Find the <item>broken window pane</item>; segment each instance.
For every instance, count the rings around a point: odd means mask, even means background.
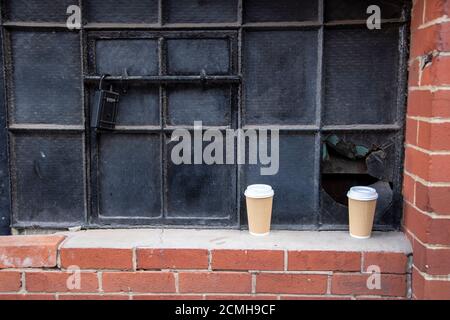
[[[401,17],[403,8],[406,6],[407,1],[403,0],[360,0],[356,1],[352,0],[325,0],[325,17],[326,21],[335,20],[365,20],[374,13],[367,14],[367,8],[372,5],[380,6],[382,19],[393,19]]]
[[[161,213],[161,185],[160,174],[161,166],[160,153],[161,147],[159,135],[146,134],[100,134],[98,167],[99,180],[99,215],[105,217],[128,217],[132,218],[147,217],[159,217]]]
[[[12,158],[14,171],[12,172],[13,190],[13,209],[16,219],[20,222],[62,223],[64,225],[83,222],[85,215],[85,191],[84,168],[84,158],[83,154],[84,146],[82,135],[76,134],[16,134],[12,135]]]
[[[82,123],[80,46],[78,33],[52,32],[33,32],[13,31],[11,35],[13,68],[13,86],[14,104],[10,113],[14,123],[70,124],[74,125]]]
[[[276,22],[283,21],[287,22],[304,21],[313,21],[318,19],[318,1],[304,0],[247,0],[243,2],[244,8],[244,22]]]
[[[246,186],[253,184],[267,184],[271,185],[275,192],[272,217],[272,224],[285,227],[292,227],[296,226],[311,227],[316,224],[317,214],[317,195],[314,187],[318,168],[315,157],[315,144],[316,136],[303,134],[280,134],[280,140],[279,149],[280,153],[279,164],[279,170],[277,174],[272,176],[261,176],[260,165],[247,165],[243,166],[241,185],[241,191],[245,190]],[[241,193],[241,210],[244,220],[246,219],[245,197]],[[268,149],[270,154],[271,149],[269,144]]]
[[[164,0],[163,5],[164,10],[165,22],[170,23],[209,23],[232,22],[237,21],[237,16],[238,0],[204,0],[200,1],[196,0]]]
[[[88,22],[99,23],[156,23],[158,20],[158,0],[88,0],[84,2],[86,7],[87,17]]]
[[[374,124],[391,124],[396,121],[398,80],[399,52],[398,41],[399,33],[398,28],[385,26],[380,30],[354,29],[326,29],[324,50],[325,98],[324,123],[328,125]]]
[[[168,74],[192,74],[199,75],[204,70],[208,75],[219,74],[230,74],[230,58],[229,39],[167,39],[168,61]]]
[[[98,40],[96,43],[96,52],[95,54],[97,74],[101,74],[122,75],[125,68],[129,76],[154,75],[158,74],[158,46],[156,40],[122,40]]]
[[[168,125],[188,125],[193,126],[195,121],[202,121],[203,125],[220,126],[230,125],[231,121],[231,88],[227,86],[213,86],[204,87],[188,85],[171,87],[168,91]]]
[[[397,134],[375,133],[348,133],[346,134],[331,134],[324,136],[322,148],[322,177],[321,204],[322,224],[327,225],[340,225],[345,226],[348,222],[348,211],[347,206],[348,200],[346,194],[351,187],[357,185],[370,186],[378,190],[379,196],[375,220],[375,225],[393,225],[396,219],[393,213],[393,204],[394,190],[400,190],[394,183],[394,170],[397,164],[396,153],[396,148],[399,138]]]
[[[262,31],[260,32],[246,32],[244,42],[244,100],[245,124],[314,124],[316,120],[315,112],[316,106],[317,52],[317,31]]]
[[[5,20],[14,21],[21,21],[52,22],[66,22],[68,16],[66,13],[67,9],[70,5],[77,4],[77,1],[69,0],[4,0],[5,4]]]

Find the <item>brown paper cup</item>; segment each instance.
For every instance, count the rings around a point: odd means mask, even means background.
[[[274,192],[271,186],[260,184],[248,186],[245,192],[247,209],[247,214],[250,234],[258,236],[264,236],[270,233],[273,200]]]
[[[267,235],[270,233],[272,211],[273,197],[265,198],[256,198],[246,197],[247,211],[249,230],[252,235],[262,236]]]
[[[378,196],[378,195],[375,189],[368,187],[352,187],[348,193],[349,215],[349,223],[350,235],[355,238],[362,239],[366,239],[371,237]]]
[[[349,199],[349,215],[350,235],[353,237],[363,239],[370,238],[371,236],[377,200],[367,201],[361,201],[357,200]]]

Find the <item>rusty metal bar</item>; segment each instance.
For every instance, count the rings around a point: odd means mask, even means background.
[[[205,82],[209,84],[239,84],[241,81],[241,77],[236,75],[216,75],[212,76],[208,75],[204,76],[199,75],[181,76],[157,75],[159,76],[131,76],[124,78],[121,76],[109,76],[105,79],[109,82],[119,82],[123,81],[130,82],[138,82],[157,85],[166,84],[189,83],[203,83]],[[84,77],[85,82],[90,83],[98,84],[100,80],[101,76],[97,75],[89,75]]]

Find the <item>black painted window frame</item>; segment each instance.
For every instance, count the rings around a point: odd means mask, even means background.
[[[345,229],[346,225],[326,225],[322,223],[320,210],[320,184],[321,178],[320,163],[323,137],[329,133],[397,133],[398,137],[395,163],[394,192],[395,215],[392,224],[375,226],[379,230],[399,229],[402,214],[401,203],[402,168],[404,155],[402,143],[404,136],[408,45],[409,8],[405,8],[401,18],[383,20],[383,24],[396,25],[399,31],[399,47],[400,55],[398,73],[399,86],[396,110],[398,121],[394,124],[351,126],[342,125],[324,126],[321,120],[323,101],[323,52],[324,30],[335,28],[359,28],[364,27],[366,20],[340,21],[325,21],[324,0],[318,0],[318,21],[286,22],[243,22],[244,0],[238,0],[237,21],[228,23],[213,23],[171,24],[165,23],[162,8],[163,0],[158,1],[159,11],[157,22],[148,24],[100,24],[83,22],[81,30],[75,31],[68,31],[64,22],[18,22],[1,20],[4,50],[6,105],[11,104],[13,84],[11,78],[12,65],[10,34],[16,30],[29,31],[45,31],[76,32],[80,37],[80,54],[83,78],[81,82],[82,88],[83,112],[84,124],[80,126],[36,127],[32,128],[18,125],[8,126],[5,131],[11,137],[16,132],[38,132],[78,134],[82,136],[84,143],[84,169],[86,196],[86,211],[83,226],[88,228],[123,227],[142,225],[148,226],[147,222],[137,219],[130,220],[104,221],[99,219],[96,204],[95,137],[90,126],[90,115],[89,87],[96,86],[100,75],[95,75],[89,70],[91,41],[97,36],[117,36],[129,38],[154,35],[159,39],[166,34],[211,33],[222,34],[232,34],[236,41],[236,62],[234,66],[236,73],[229,76],[207,78],[208,82],[229,83],[236,89],[236,117],[232,122],[232,128],[248,128],[243,121],[245,106],[242,101],[243,91],[245,86],[242,67],[243,51],[242,42],[247,31],[268,30],[318,30],[318,40],[317,101],[317,121],[315,125],[295,125],[283,126],[280,130],[280,134],[292,135],[299,134],[312,134],[315,140],[315,182],[317,202],[315,221],[312,225],[275,225],[278,229],[337,230]],[[236,217],[225,223],[216,225],[208,224],[207,227],[238,228],[245,226],[245,210],[242,210],[242,188],[238,181],[236,193]],[[158,76],[141,79],[132,79],[128,81],[147,82],[161,87],[170,82],[187,82],[202,83],[202,76],[182,77],[170,77],[160,73]],[[62,224],[17,221],[13,209],[12,216],[12,226],[18,228],[36,227],[41,228],[64,228],[72,225]],[[178,221],[161,221],[150,226],[178,224]],[[189,221],[188,226],[204,227],[203,221]],[[78,4],[85,13],[84,0],[79,0]],[[149,131],[160,132],[165,130],[153,128]],[[237,175],[242,175],[242,168],[237,168]],[[150,132],[144,128],[142,132]],[[187,223],[180,221],[183,226]],[[122,80],[117,77],[116,82]],[[163,41],[158,40],[162,46]],[[8,205],[12,207],[11,201]]]

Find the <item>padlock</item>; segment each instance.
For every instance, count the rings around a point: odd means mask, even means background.
[[[94,115],[93,123],[97,129],[109,130],[113,130],[115,127],[118,110],[118,106],[120,94],[114,91],[112,85],[110,85],[109,90],[103,90],[103,83],[105,79],[108,75],[102,75],[100,80],[99,87],[100,96],[96,111]]]

